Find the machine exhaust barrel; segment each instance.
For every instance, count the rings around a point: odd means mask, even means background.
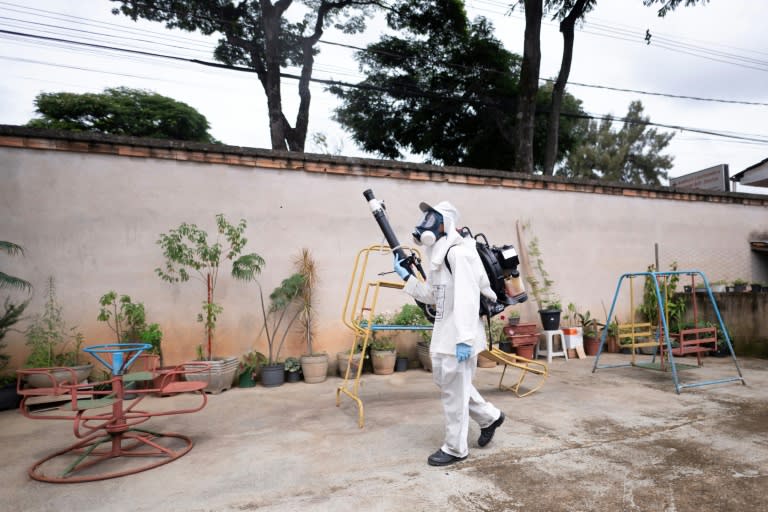
[[[362,192],[368,203],[372,213],[382,232],[388,244],[394,253],[401,259],[406,259],[407,255],[401,247],[397,237],[391,227],[387,218],[384,205],[374,197],[373,190],[369,189]]]

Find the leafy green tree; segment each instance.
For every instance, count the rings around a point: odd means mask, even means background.
[[[219,34],[219,41],[213,57],[228,66],[245,66],[255,71],[266,94],[272,149],[304,151],[311,98],[309,84],[312,76],[315,56],[318,52],[316,46],[327,27],[332,26],[346,33],[354,34],[364,30],[366,16],[383,3],[377,0],[279,0],[274,2],[267,0],[185,0],[110,0],[121,4],[120,9],[113,9],[113,13],[165,23],[166,27],[190,31],[198,30],[205,35]],[[300,101],[294,127],[290,125],[283,111],[281,81],[282,69],[288,66],[300,67],[298,90]],[[298,12],[289,19],[287,11],[295,4]]]
[[[8,274],[4,272],[0,271],[0,288],[13,288],[30,291],[32,286],[28,281]],[[24,251],[22,247],[14,243],[6,241],[0,241],[0,251],[12,256],[15,255],[23,255]]]
[[[662,4],[658,11],[658,16],[663,17],[670,12],[676,9],[680,4],[684,4],[684,7],[693,6],[699,3],[704,4],[709,3],[709,0],[643,0],[643,4],[646,6],[654,6],[654,4]]]
[[[362,148],[387,158],[401,158],[405,152],[426,156],[427,161],[444,164],[510,170],[514,169],[514,118],[520,57],[505,50],[493,34],[493,28],[483,17],[469,23],[462,1],[413,0],[402,3],[398,11],[388,14],[388,25],[399,35],[385,36],[356,55],[367,78],[352,88],[332,87],[331,91],[342,99],[342,105],[336,109],[335,117]],[[583,131],[576,128],[584,121],[569,118],[563,125],[564,144],[560,155],[565,155],[571,142]],[[543,107],[549,102],[550,87],[537,94],[537,103]],[[569,110],[580,111],[580,102],[569,95],[566,100]],[[535,149],[539,165],[543,154],[542,146]],[[544,131],[545,123],[543,117],[537,126]]]
[[[42,117],[33,119],[26,124],[31,127],[56,129],[71,131],[90,131],[118,135],[123,135],[204,142],[217,142],[208,132],[209,124],[206,118],[195,109],[186,104],[150,91],[120,87],[105,89],[103,93],[91,93],[79,94],[62,92],[56,93],[40,93],[35,100],[36,110]]]
[[[610,117],[601,121],[590,121],[587,136],[582,144],[569,154],[566,166],[558,174],[577,178],[598,179],[635,184],[661,185],[661,179],[668,179],[668,171],[672,166],[673,157],[660,154],[668,145],[674,133],[662,133],[648,127],[649,118],[642,115],[643,107],[641,102],[635,101],[630,104],[628,112],[620,129],[613,130],[614,120]]]

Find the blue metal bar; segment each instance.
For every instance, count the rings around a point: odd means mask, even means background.
[[[654,287],[657,300],[659,316],[662,321],[662,327],[667,350],[668,357],[670,364],[674,383],[677,395],[680,393],[680,383],[677,375],[677,371],[672,352],[671,342],[669,338],[669,331],[665,314],[664,313],[665,308],[658,284],[658,280],[657,275],[665,276],[665,273],[653,272],[648,272],[653,278]],[[666,294],[664,299],[667,299]]]
[[[419,325],[415,326],[401,325],[386,325],[382,324],[378,325],[374,324],[369,328],[373,331],[394,331],[401,330],[405,331],[410,330],[432,330],[434,326],[428,325]]]
[[[624,278],[632,274],[623,274],[619,279],[617,283],[616,290],[614,296],[608,316],[606,320],[606,325],[603,329],[603,332],[601,336],[601,339],[598,350],[593,367],[592,373],[594,373],[598,367],[599,359],[603,349],[605,342],[608,330],[608,326],[610,325],[610,320],[613,316],[614,311],[615,307],[619,294],[621,285]],[[605,366],[606,368],[611,366]]]
[[[600,369],[613,368],[632,367],[633,365],[629,363],[625,363],[623,364],[607,365],[599,366]]]
[[[708,282],[703,274],[701,275],[705,282],[709,297],[718,320],[718,323],[725,339],[727,345],[740,379],[745,386],[746,384],[739,365],[726,327],[721,316],[719,309],[715,300]]]
[[[717,384],[731,382],[741,381],[743,385],[747,385],[742,377],[730,377],[732,378],[719,379],[707,381],[702,381],[693,383],[683,384],[680,386],[684,388],[694,387],[698,387],[706,385]]]

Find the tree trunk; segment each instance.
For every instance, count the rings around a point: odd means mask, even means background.
[[[262,82],[267,100],[271,142],[272,149],[279,150],[286,150],[286,128],[287,124],[283,115],[282,106],[280,76],[281,71],[280,64],[279,35],[282,11],[274,7],[267,1],[261,1],[263,11],[265,55],[265,76]]]
[[[557,157],[559,129],[559,119],[563,98],[571,67],[573,51],[575,22],[583,15],[587,0],[578,0],[570,12],[560,24],[560,30],[563,36],[563,52],[560,71],[553,88],[548,122],[543,174],[548,175],[553,175]]]
[[[525,0],[525,15],[526,21],[524,47],[520,78],[518,111],[516,116],[517,132],[516,163],[514,170],[518,172],[533,173],[533,143],[536,100],[541,57],[540,40],[541,19],[543,14],[542,0]]]
[[[292,151],[298,151],[303,152],[306,138],[309,118],[309,111],[311,100],[311,96],[309,85],[313,70],[314,61],[313,50],[314,45],[323,33],[321,29],[315,32],[313,37],[306,38],[302,43],[303,59],[301,73],[298,86],[300,102],[297,114],[295,128],[291,132],[289,139],[289,149]]]

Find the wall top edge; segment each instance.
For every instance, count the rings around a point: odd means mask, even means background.
[[[449,178],[479,178],[487,183],[518,188],[532,188],[565,191],[573,191],[692,201],[738,203],[760,206],[768,206],[768,196],[731,192],[722,192],[661,186],[637,185],[614,182],[537,175],[499,170],[437,165],[376,159],[283,151],[268,149],[172,140],[110,135],[92,132],[75,132],[34,128],[0,124],[0,147],[7,147],[88,153],[109,154],[127,156],[117,148],[129,146],[134,149],[127,157],[145,156],[151,158],[165,158],[157,151],[173,151],[178,159],[178,153],[218,155],[211,163],[220,163],[220,157],[224,155],[227,164],[238,165],[237,159],[260,159],[260,166],[280,168],[301,169],[308,166],[332,165],[335,173],[344,173],[344,167],[351,174],[359,174],[361,170],[388,170],[404,173],[402,177],[407,179],[407,172],[426,173],[442,182]],[[188,160],[205,162],[207,158],[203,157]],[[264,160],[273,161],[275,166],[265,165]],[[114,151],[109,151],[110,146],[114,146]],[[147,154],[142,155],[142,148]]]

